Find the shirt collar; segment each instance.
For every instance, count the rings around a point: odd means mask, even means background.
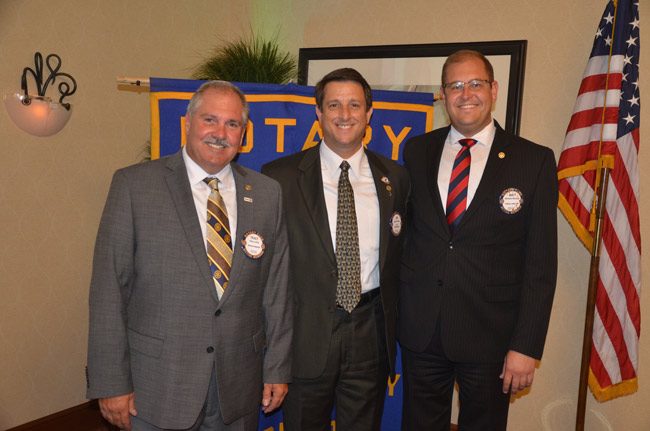
[[[488,147],[490,147],[494,139],[496,131],[496,127],[494,121],[490,121],[483,129],[471,137],[472,139],[476,140],[478,144]],[[452,145],[458,144],[458,140],[467,138],[452,126],[449,133],[449,143]]]
[[[209,174],[190,157],[187,153],[186,147],[182,147],[182,153],[183,159],[185,164],[190,184],[194,185],[203,181],[207,177],[217,177],[221,184],[228,185],[233,177],[232,170],[230,163],[226,165],[223,169],[215,174]]]
[[[329,172],[336,173],[339,168],[342,161],[345,160],[350,164],[350,170],[353,176],[368,175],[363,168],[364,165],[368,166],[367,159],[363,145],[350,157],[346,159],[342,158],[328,147],[323,139],[320,148],[321,168]]]

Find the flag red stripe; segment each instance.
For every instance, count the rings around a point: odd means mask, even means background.
[[[603,90],[606,88],[609,89],[621,89],[622,76],[620,73],[610,74],[609,84],[607,81],[607,74],[590,75],[586,77],[582,80],[581,85],[579,90],[579,94],[583,94],[589,92]]]
[[[618,121],[618,117],[619,107],[595,107],[595,108],[574,113],[569,124],[568,129],[569,131],[580,128],[592,126],[595,123],[611,123],[616,124]]]
[[[574,212],[576,216],[583,226],[586,226],[588,229],[589,223],[590,212],[583,206],[579,198],[575,192],[571,187],[567,180],[561,180],[559,183],[559,188],[560,192],[565,198]]]
[[[595,345],[592,345],[590,361],[590,367],[592,371],[599,383],[600,387],[607,387],[612,385],[612,381],[600,357]]]
[[[630,274],[625,254],[618,237],[611,222],[609,215],[605,214],[602,231],[603,239],[603,244],[606,248],[616,274],[626,299],[628,307],[628,310],[632,304],[632,310],[639,308],[639,298]],[[640,315],[631,312],[630,316],[638,336],[640,332]]]
[[[558,164],[558,170],[562,170],[569,167],[582,165],[591,160],[598,160],[599,151],[598,150],[599,141],[592,141],[585,145],[569,148],[563,151]],[[616,150],[616,141],[603,141],[601,152],[603,155],[608,154],[614,154]]]
[[[611,180],[617,190],[621,200],[624,204],[630,229],[637,248],[641,251],[640,222],[638,202],[636,196],[632,187],[630,178],[624,164],[621,160],[622,156],[617,148],[615,167],[611,172]]]
[[[601,281],[599,280],[596,298],[596,308],[607,334],[613,346],[619,364],[621,376],[623,380],[633,378],[636,374],[626,346],[620,321],[613,308],[608,295]]]

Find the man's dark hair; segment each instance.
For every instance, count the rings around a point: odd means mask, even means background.
[[[350,68],[342,68],[333,71],[324,76],[316,85],[315,90],[315,94],[316,104],[322,112],[323,106],[324,89],[326,85],[331,82],[342,82],[347,81],[356,82],[362,86],[364,92],[367,112],[372,106],[372,94],[370,86],[363,76],[356,70],[351,68]]]

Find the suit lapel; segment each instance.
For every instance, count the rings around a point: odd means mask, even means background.
[[[497,128],[484,171],[475,194],[465,214],[458,227],[458,230],[461,230],[463,225],[475,215],[480,207],[483,201],[491,196],[497,181],[504,171],[503,167],[506,159],[498,157],[500,153],[507,154],[507,149],[510,145],[510,141],[505,133],[497,124]]]
[[[389,230],[386,225],[388,224],[391,216],[391,211],[394,207],[394,190],[389,178],[387,169],[378,157],[367,149],[365,152],[369,162],[370,167],[373,177],[376,189],[380,212],[379,223],[380,238],[379,249],[379,255],[380,271],[382,271],[384,266],[388,245],[388,239]]]
[[[436,217],[439,223],[439,228],[449,236],[450,232],[446,219],[445,206],[442,202],[438,186],[438,175],[440,162],[446,138],[451,128],[448,126],[433,134],[433,142],[428,145],[427,150],[426,158],[428,162],[427,167],[427,181]]]
[[[298,184],[307,209],[310,215],[323,247],[332,264],[336,266],[336,261],[329,224],[323,189],[322,177],[319,151],[320,145],[308,150],[298,166],[299,171]]]
[[[201,274],[210,290],[213,294],[214,300],[218,299],[212,278],[210,273],[206,251],[201,228],[199,224],[198,219],[186,168],[182,158],[182,153],[180,152],[168,158],[167,166],[170,171],[165,179],[177,213],[191,250]]]
[[[230,297],[233,290],[238,288],[237,281],[241,279],[240,273],[242,269],[241,261],[244,257],[240,249],[239,240],[243,237],[242,226],[251,226],[251,217],[253,213],[253,204],[256,200],[250,196],[256,194],[251,184],[246,181],[247,173],[242,167],[235,163],[231,163],[231,166],[236,188],[237,222],[237,232],[233,232],[231,239],[233,247],[233,260],[231,266],[229,287],[225,289],[220,301],[219,307]]]

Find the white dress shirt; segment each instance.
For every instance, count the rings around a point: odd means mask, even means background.
[[[226,206],[233,245],[237,242],[236,238],[237,218],[236,189],[234,178],[230,164],[226,165],[221,171],[214,175],[208,174],[188,155],[185,147],[183,147],[182,152],[191,188],[196,211],[202,232],[204,246],[206,246],[206,257],[207,255],[206,229],[207,217],[207,203],[211,190],[210,186],[203,181],[207,177],[217,177],[219,180],[219,191]]]
[[[483,174],[494,138],[496,130],[493,120],[487,126],[478,133],[471,137],[478,142],[470,148],[471,160],[467,198],[467,209],[474,196]],[[448,190],[454,161],[457,154],[461,147],[459,140],[466,138],[452,126],[444,144],[439,166],[437,182],[443,208],[446,209]]]
[[[345,159],[351,165],[348,174],[354,193],[355,209],[357,220],[359,240],[362,294],[378,287],[380,282],[379,265],[379,236],[380,232],[379,205],[375,183],[367,157],[362,146],[352,157]],[[338,184],[341,171],[340,164],[344,160],[330,149],[324,142],[320,146],[321,171],[324,193],[331,236],[334,249],[336,249],[336,233],[338,194]]]

